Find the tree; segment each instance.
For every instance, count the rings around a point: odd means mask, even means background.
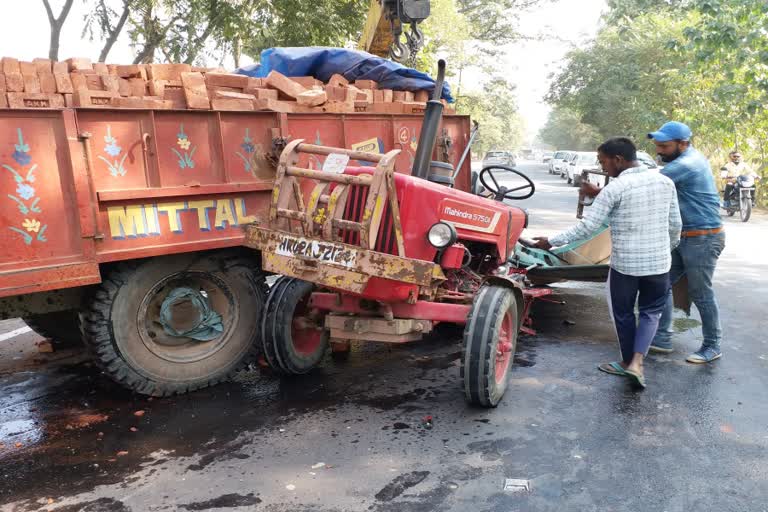
[[[491,149],[514,149],[520,146],[522,141],[525,127],[518,111],[514,85],[500,77],[494,77],[485,84],[481,90],[471,92],[459,98],[458,107],[458,113],[468,115],[475,121],[479,122],[479,133],[474,145],[474,152],[484,153]]]
[[[49,0],[43,0],[43,2],[51,29],[49,51],[49,59],[54,60],[58,60],[61,30],[72,7],[74,0],[65,0],[58,17],[54,15],[51,5]]]
[[[561,108],[556,108],[551,111],[546,123],[539,132],[538,137],[541,141],[558,149],[581,151],[594,151],[603,139],[595,127],[582,122],[578,113],[572,110]]]
[[[83,32],[84,37],[87,33],[92,41],[98,36],[105,41],[98,58],[98,62],[105,62],[113,46],[117,40],[127,22],[135,0],[122,0],[122,4],[118,11],[107,4],[107,0],[96,0],[91,6],[89,14],[86,16],[85,25]]]

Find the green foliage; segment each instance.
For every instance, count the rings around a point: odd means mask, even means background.
[[[473,92],[459,98],[457,113],[468,115],[475,121],[479,122],[479,134],[472,149],[476,153],[482,154],[491,149],[511,150],[519,147],[523,139],[525,125],[517,109],[517,101],[514,86],[501,77],[495,77],[488,81],[484,86],[482,90]]]
[[[565,149],[587,151],[593,151],[602,141],[600,135],[593,126],[582,122],[578,113],[566,108],[555,108],[551,113],[546,123],[539,133],[538,140],[557,149]]]

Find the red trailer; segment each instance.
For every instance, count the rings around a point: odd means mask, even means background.
[[[220,381],[252,359],[260,312],[265,301],[266,285],[259,255],[244,246],[243,225],[268,218],[277,160],[288,140],[300,138],[318,145],[381,153],[400,148],[395,167],[398,172],[410,173],[423,116],[419,115],[353,114],[284,114],[268,112],[244,112],[119,110],[118,109],[0,110],[0,242],[5,250],[0,257],[0,318],[24,317],[39,334],[64,341],[82,336],[99,364],[114,380],[145,394],[164,395],[200,388]],[[468,142],[470,129],[468,116],[448,116],[443,119],[434,157],[456,166]],[[468,159],[458,174],[456,188],[469,191],[470,173]],[[320,170],[325,156],[305,155],[300,167]],[[314,188],[309,179],[301,187]],[[374,163],[353,162],[361,167]]]

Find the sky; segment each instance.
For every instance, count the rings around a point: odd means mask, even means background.
[[[520,111],[526,122],[528,140],[532,139],[546,120],[550,108],[542,100],[548,89],[548,76],[557,69],[567,51],[594,36],[598,28],[600,15],[605,7],[605,0],[557,0],[523,14],[521,18],[521,29],[524,34],[531,35],[544,34],[544,39],[523,42],[510,45],[500,65],[507,69],[517,87]],[[14,4],[14,8],[5,10],[0,20],[0,56],[10,56],[23,60],[30,60],[36,57],[47,57],[49,41],[49,27],[42,0],[0,0],[4,3]],[[72,56],[97,56],[101,47],[101,41],[90,41],[81,37],[82,21],[87,13],[82,1],[77,0],[63,28],[59,55],[62,59]],[[108,61],[116,63],[129,63],[134,58],[124,33],[111,52]],[[51,0],[55,13],[60,10],[63,0]],[[471,86],[471,81],[481,79],[470,75],[466,85]]]

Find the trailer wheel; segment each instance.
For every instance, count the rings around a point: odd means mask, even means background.
[[[262,334],[263,352],[268,363],[277,372],[285,374],[300,374],[307,373],[321,361],[329,345],[329,332],[324,328],[322,316],[310,310],[308,306],[309,297],[314,289],[314,284],[299,279],[282,277],[276,281],[269,294],[262,323]]]
[[[470,404],[485,407],[496,407],[501,399],[506,389],[516,347],[519,322],[515,294],[510,288],[486,285],[481,288],[473,304],[465,327],[463,339],[464,343],[461,373],[466,399]]]
[[[23,318],[24,322],[36,333],[41,336],[50,340],[54,347],[59,348],[65,348],[74,347],[82,345],[82,337],[78,312],[73,310],[67,311],[58,311],[49,313],[30,315]]]
[[[111,270],[95,293],[82,317],[83,336],[101,369],[117,382],[139,393],[155,396],[168,396],[206,387],[224,381],[233,373],[257,358],[258,323],[265,299],[267,287],[257,258],[237,249],[217,252],[191,253],[122,264]]]

